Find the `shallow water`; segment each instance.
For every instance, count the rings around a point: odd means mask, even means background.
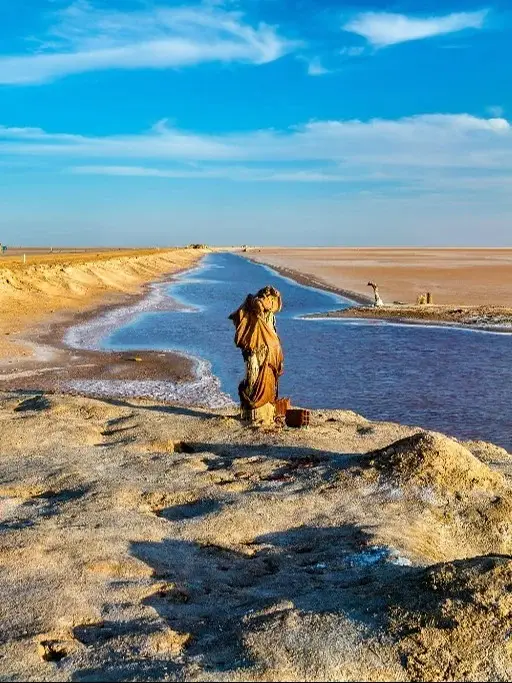
[[[143,313],[108,336],[102,343],[103,347],[117,350],[136,349],[179,350],[209,361],[213,372],[220,380],[221,390],[237,401],[237,386],[244,372],[242,355],[233,345],[234,328],[227,316],[240,305],[247,294],[269,284],[279,289],[283,295],[284,309],[278,316],[278,328],[285,355],[285,373],[281,382],[280,395],[291,397],[294,404],[312,408],[339,408],[353,410],[371,419],[389,420],[439,430],[459,437],[490,440],[512,450],[512,415],[511,398],[512,372],[512,336],[457,329],[386,324],[379,321],[305,320],[299,317],[307,313],[322,312],[349,305],[347,301],[333,294],[298,285],[267,268],[232,254],[209,254],[197,269],[190,271],[168,287],[168,294],[190,310],[173,310],[170,298],[169,309]]]

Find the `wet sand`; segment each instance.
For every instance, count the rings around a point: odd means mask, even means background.
[[[195,363],[190,359],[178,354],[147,351],[113,352],[69,347],[64,341],[66,333],[76,325],[85,325],[110,312],[117,311],[123,307],[119,302],[113,305],[104,305],[82,314],[63,315],[57,320],[42,324],[23,337],[25,347],[34,351],[29,357],[6,360],[0,367],[0,390],[15,390],[28,392],[47,393],[63,392],[72,394],[87,393],[94,395],[94,391],[82,393],[79,389],[80,383],[94,381],[105,384],[122,381],[127,384],[135,382],[186,383],[195,379]],[[145,298],[143,294],[125,299],[131,306],[139,299]],[[141,391],[139,395],[150,395],[154,393]]]
[[[5,289],[0,300],[0,330],[3,334],[0,343],[0,390],[16,390],[30,392],[96,393],[104,386],[125,385],[128,395],[165,397],[166,387],[183,385],[196,379],[197,362],[180,354],[132,351],[125,353],[103,352],[85,344],[69,345],[64,339],[69,330],[79,326],[92,329],[99,318],[134,310],[146,300],[156,286],[155,280],[165,281],[198,261],[200,254],[190,250],[173,250],[169,252],[139,250],[97,253],[91,250],[87,254],[39,255],[39,263],[24,267],[5,258],[0,263],[0,276],[16,285],[16,291]],[[21,277],[15,284],[13,278],[19,271]]]
[[[144,284],[187,268],[197,262],[201,255],[199,251],[186,249],[121,250],[98,252],[55,254],[41,254],[30,256],[25,265],[19,256],[0,256],[0,360],[31,356],[30,345],[24,347],[22,337],[32,332],[40,324],[64,314],[80,313],[93,310],[105,304],[123,303],[126,295],[137,295]]]

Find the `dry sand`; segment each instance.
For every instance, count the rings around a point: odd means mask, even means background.
[[[49,319],[69,319],[73,313],[86,311],[107,303],[120,303],[126,295],[140,292],[143,284],[190,267],[201,255],[200,251],[185,249],[171,249],[167,250],[147,249],[146,250],[86,251],[79,253],[29,254],[26,265],[19,254],[0,256],[0,360],[20,356],[31,356],[30,345],[20,343],[20,336],[28,337],[40,323]]]
[[[368,297],[372,292],[367,286],[368,281],[375,281],[379,286],[383,300],[390,303],[396,301],[415,303],[418,295],[428,291],[432,292],[436,303],[455,305],[498,305],[512,307],[512,249],[444,249],[422,248],[415,249],[353,248],[349,249],[335,248],[299,249],[295,248],[263,248],[257,252],[253,250],[248,254],[251,258],[276,266],[292,269],[311,276],[339,289]]]
[[[141,401],[110,401],[54,396],[24,404],[16,394],[0,394],[0,582],[2,618],[0,624],[0,679],[8,680],[508,680],[512,675],[510,620],[512,608],[512,498],[510,484],[512,457],[500,448],[481,443],[459,443],[437,434],[386,423],[373,423],[347,411],[316,411],[309,429],[252,430],[243,427],[229,411],[206,412]]]

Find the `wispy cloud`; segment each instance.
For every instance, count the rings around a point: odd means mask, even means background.
[[[339,50],[339,55],[347,57],[354,57],[361,56],[365,51],[365,47],[361,46],[352,46],[348,47],[344,47]]]
[[[325,75],[326,74],[331,73],[331,71],[325,67],[323,65],[320,57],[314,57],[309,59],[304,59],[307,63],[307,71],[308,75],[315,76]]]
[[[281,171],[277,173],[274,169],[231,166],[211,168],[198,168],[194,170],[183,168],[166,169],[143,166],[84,165],[71,167],[68,171],[75,175],[96,175],[126,177],[137,177],[171,179],[225,179],[240,182],[279,182],[302,183],[341,183],[354,182],[354,176],[340,173],[310,170]],[[373,183],[376,178],[369,178]]]
[[[0,56],[0,84],[36,84],[50,81],[71,74],[110,69],[160,69],[190,66],[206,62],[262,64],[273,61],[298,47],[300,43],[283,38],[276,28],[262,23],[252,27],[245,19],[242,13],[228,10],[210,3],[184,7],[153,7],[140,11],[125,12],[97,9],[86,0],[78,0],[66,8],[54,14],[54,21],[35,54]]]
[[[141,134],[97,137],[47,132],[37,128],[0,127],[0,154],[9,154],[122,159],[158,159],[182,162],[199,161],[223,162],[264,161],[332,161],[337,163],[372,162],[389,165],[406,164],[437,167],[442,166],[498,166],[505,162],[512,162],[512,128],[506,119],[497,117],[480,118],[466,114],[428,114],[389,120],[384,119],[336,121],[315,121],[280,131],[272,129],[217,135],[197,134],[169,127],[165,120],[159,122],[150,130]]]
[[[449,34],[466,29],[482,29],[489,10],[484,9],[479,11],[454,13],[442,16],[418,17],[411,17],[406,15],[384,12],[366,12],[358,14],[343,26],[343,30],[362,36],[371,44],[376,47],[383,47],[409,41],[423,39],[439,35]]]
[[[177,169],[164,169],[141,166],[97,165],[87,165],[85,166],[76,166],[69,169],[72,174],[79,175],[98,175],[128,177],[139,177],[173,179],[227,178],[234,175],[233,169],[229,172],[223,169],[208,170],[204,169],[197,170]]]
[[[55,169],[75,174],[176,179],[221,179],[233,181],[293,183],[347,183],[348,191],[356,191],[348,184],[403,188],[415,188],[423,192],[434,185],[437,191],[509,191],[510,183],[506,179],[512,177],[512,127],[506,119],[498,117],[480,118],[466,114],[428,114],[393,120],[375,119],[367,121],[315,121],[280,131],[271,129],[218,135],[202,135],[170,128],[164,120],[142,134],[95,137],[64,133],[50,133],[38,128],[0,127],[0,159],[42,159],[53,161]]]

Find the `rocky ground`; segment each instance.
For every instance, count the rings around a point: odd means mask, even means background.
[[[73,397],[0,393],[0,581],[2,617],[0,623],[0,680],[509,680],[512,675],[510,620],[512,605],[512,500],[510,484],[512,456],[502,449],[482,442],[461,443],[435,433],[388,423],[373,423],[349,411],[316,411],[309,429],[254,430],[243,427],[231,410],[208,411],[133,400],[97,400]]]

